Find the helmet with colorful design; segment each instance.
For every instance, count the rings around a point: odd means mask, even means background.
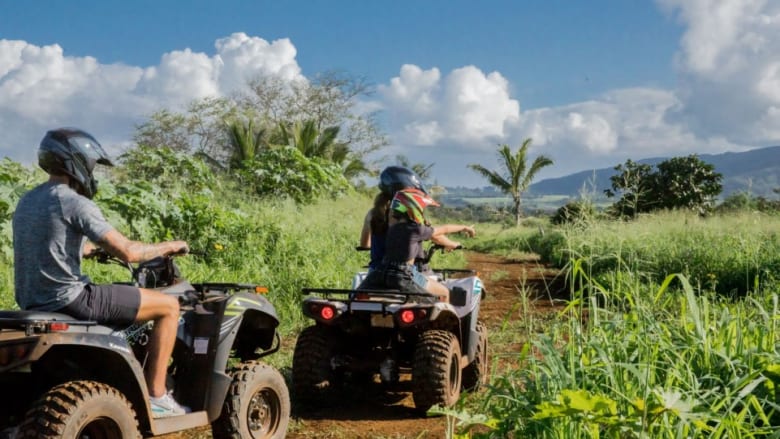
[[[404,189],[395,193],[391,203],[390,209],[394,212],[406,215],[411,220],[419,224],[425,224],[424,210],[428,205],[439,206],[437,202],[419,189]]]
[[[38,151],[38,165],[49,174],[58,175],[67,175],[77,184],[80,193],[89,198],[93,198],[97,191],[97,182],[93,176],[93,169],[97,163],[109,166],[114,166],[106,153],[96,139],[85,131],[75,128],[61,128],[48,131],[40,143]]]
[[[411,188],[419,190],[426,194],[427,192],[418,175],[413,171],[405,167],[399,166],[389,166],[382,171],[380,175],[379,189],[384,193],[391,196],[396,192],[403,189]]]

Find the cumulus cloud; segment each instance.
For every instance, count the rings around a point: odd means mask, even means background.
[[[677,17],[686,28],[677,58],[680,80],[679,96],[682,102],[677,110],[669,113],[670,120],[684,122],[700,138],[721,137],[735,144],[762,146],[778,140],[776,111],[780,106],[780,26],[780,3],[773,0],[745,0],[736,2],[724,0],[659,0],[660,4],[670,13]]]
[[[697,153],[713,153],[780,144],[780,3],[775,0],[656,0],[659,5],[685,28],[675,59],[679,85],[674,89],[638,87],[612,90],[588,100],[555,107],[521,109],[521,103],[511,94],[513,85],[499,72],[486,72],[471,64],[448,71],[408,64],[401,66],[396,77],[380,81],[373,99],[360,101],[355,108],[370,112],[377,111],[392,144],[385,155],[404,154],[414,162],[437,164],[432,171],[442,184],[484,185],[484,181],[465,167],[472,162],[494,167],[496,144],[518,145],[527,137],[533,138],[531,153],[550,155],[556,165],[545,169],[540,176],[556,176],[589,169],[609,167],[630,159]],[[6,133],[0,141],[0,154],[31,161],[37,142],[47,127],[74,124],[91,130],[106,144],[130,140],[134,124],[161,107],[179,107],[199,97],[230,94],[257,74],[274,74],[291,81],[303,79],[295,47],[289,39],[269,41],[239,33],[216,40],[214,53],[198,53],[186,48],[162,54],[159,64],[144,68],[119,64],[102,64],[96,58],[65,56],[60,45],[35,46],[22,41],[0,40],[0,128]]]
[[[37,46],[22,41],[0,40],[0,129],[5,134],[0,140],[0,154],[25,162],[32,162],[38,142],[47,129],[65,125],[82,127],[97,136],[108,148],[126,142],[131,138],[134,125],[151,113],[162,108],[180,108],[196,98],[229,94],[244,85],[247,79],[259,74],[274,74],[288,80],[304,79],[296,60],[296,49],[287,38],[270,42],[241,33],[236,33],[216,41],[214,54],[197,53],[186,49],[163,54],[158,65],[145,68],[120,64],[101,64],[96,58],[66,56],[59,45]]]
[[[496,157],[483,154],[500,143],[518,145],[527,137],[533,138],[531,154],[544,154],[553,158],[555,165],[544,170],[539,176],[555,176],[584,170],[611,167],[626,160],[675,155],[734,151],[780,143],[780,4],[773,0],[656,0],[663,10],[680,21],[685,30],[675,57],[679,85],[676,89],[630,88],[610,91],[586,101],[556,107],[519,110],[519,102],[511,97],[506,80],[497,72],[485,74],[472,65],[443,75],[437,69],[423,70],[416,66],[403,66],[400,75],[381,88],[387,112],[392,115],[391,124],[396,148],[410,152],[412,160],[435,162],[434,174],[444,176],[443,183],[452,184],[465,181],[462,174],[441,168],[464,170],[466,164],[477,162],[490,167],[497,165]],[[467,181],[473,185],[481,182],[475,178]]]
[[[443,79],[438,69],[425,70],[413,65],[404,65],[397,77],[378,87],[390,132],[399,133],[395,140],[400,143],[427,146],[446,144],[457,146],[468,144],[480,145],[483,139],[500,139],[507,135],[507,126],[517,122],[519,115],[519,102],[510,98],[508,81],[497,72],[485,74],[473,65],[454,70]]]

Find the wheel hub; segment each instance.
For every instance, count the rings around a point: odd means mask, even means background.
[[[248,405],[247,414],[247,424],[251,432],[253,437],[260,438],[264,437],[269,433],[275,431],[275,427],[279,423],[281,414],[281,406],[278,397],[271,391],[264,389],[254,394]]]

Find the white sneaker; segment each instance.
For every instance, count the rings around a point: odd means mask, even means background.
[[[184,415],[191,412],[190,408],[179,404],[175,401],[170,392],[169,392],[158,398],[152,397],[149,398],[153,418],[161,418]]]

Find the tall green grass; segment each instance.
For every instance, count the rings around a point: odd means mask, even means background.
[[[780,335],[777,316],[780,311],[780,285],[776,277],[778,219],[751,214],[703,219],[676,212],[645,217],[631,223],[608,222],[546,231],[513,230],[496,246],[506,252],[506,247],[546,243],[544,258],[568,270],[571,300],[557,318],[545,320],[544,328],[525,323],[514,340],[524,340],[510,365],[497,371],[487,391],[469,398],[466,410],[452,414],[473,423],[476,418],[487,428],[477,429],[476,437],[593,438],[735,438],[780,437]],[[526,321],[535,319],[530,303],[520,301]],[[503,330],[492,341],[507,337]]]
[[[675,212],[643,216],[632,222],[608,221],[594,222],[585,227],[558,228],[544,236],[529,237],[530,245],[546,260],[562,268],[567,267],[571,260],[581,260],[587,265],[588,273],[595,278],[604,281],[616,271],[627,271],[646,280],[660,282],[670,273],[684,274],[696,287],[726,295],[741,295],[754,290],[763,282],[771,284],[777,280],[780,272],[780,217],[752,212],[702,218],[692,214]]]

